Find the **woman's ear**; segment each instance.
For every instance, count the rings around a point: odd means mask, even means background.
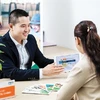
[[[78,45],[80,45],[81,41],[79,37],[75,37],[76,43]]]

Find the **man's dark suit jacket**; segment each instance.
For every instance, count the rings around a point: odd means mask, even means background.
[[[27,51],[29,55],[29,59],[26,65],[27,66],[27,70],[18,69],[20,68],[20,64],[19,55],[18,51],[14,43],[11,39],[9,35],[9,32],[7,32],[4,36],[0,38],[0,43],[6,44],[4,45],[7,47],[1,46],[0,45],[0,50],[1,50],[5,53],[0,53],[0,60],[1,58],[4,62],[2,63],[2,67],[1,78],[9,78],[17,80],[15,81],[30,80],[35,79],[39,79],[39,69],[31,69],[32,64],[32,60],[33,61],[41,68],[45,67],[47,64],[50,64],[54,62],[54,60],[53,59],[49,59],[43,56],[43,55],[40,50],[39,50],[35,39],[34,36],[29,34],[27,39],[28,41],[25,46]]]

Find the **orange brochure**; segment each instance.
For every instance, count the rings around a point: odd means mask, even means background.
[[[15,84],[14,86],[15,80],[4,80],[0,79],[0,99],[3,99],[15,96]]]

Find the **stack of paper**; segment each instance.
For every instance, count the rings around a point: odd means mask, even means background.
[[[31,93],[36,94],[47,95],[51,93],[52,92],[56,92],[61,88],[62,84],[60,83],[57,83],[53,84],[40,84],[27,87],[21,92],[24,93]]]

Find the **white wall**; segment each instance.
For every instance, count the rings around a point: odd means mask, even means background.
[[[67,47],[67,48],[76,49],[74,41],[74,38],[73,33],[75,25],[81,21],[82,20],[92,20],[97,26],[99,34],[100,32],[100,0],[42,0],[42,13],[41,11],[42,22],[41,24],[42,28],[45,32],[45,38],[47,42],[53,42],[60,46]]]

